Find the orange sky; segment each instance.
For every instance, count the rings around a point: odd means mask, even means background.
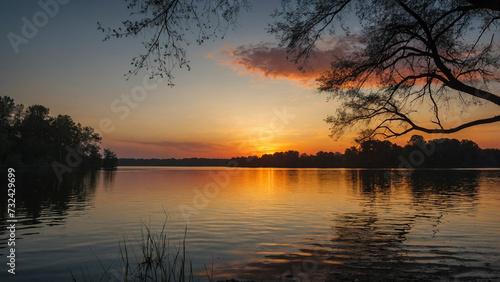
[[[276,47],[276,39],[265,32],[271,10],[279,5],[279,1],[265,1],[254,5],[252,12],[242,15],[239,28],[228,32],[223,41],[216,40],[200,46],[193,44],[187,49],[192,71],[175,70],[174,88],[165,82],[148,81],[145,71],[127,81],[123,75],[129,70],[131,58],[143,50],[139,37],[103,42],[103,34],[95,28],[98,21],[105,26],[116,26],[129,15],[122,2],[102,4],[98,1],[81,2],[73,1],[60,7],[60,11],[27,42],[19,45],[17,54],[8,40],[1,40],[0,95],[6,95],[25,105],[41,104],[51,109],[51,115],[68,114],[77,122],[91,126],[100,132],[103,138],[103,147],[112,149],[121,157],[149,158],[224,157],[270,153],[287,150],[295,150],[313,155],[318,151],[342,151],[353,145],[354,134],[348,134],[336,142],[329,137],[329,126],[323,121],[328,115],[336,112],[338,102],[327,102],[327,97],[314,91],[314,79],[328,67],[333,55],[341,56],[356,47],[357,37],[332,37],[321,41],[321,49],[314,56],[305,72],[298,71],[294,65],[286,61],[284,49]],[[30,17],[41,9],[36,2],[20,4],[12,1],[0,11],[4,24],[0,27],[2,34],[22,33],[23,24],[22,17]],[[468,129],[445,137],[474,140],[483,148],[500,148],[500,123]],[[469,114],[462,113],[455,106],[449,109],[448,120],[451,124],[497,114],[499,108],[490,106],[471,109]],[[411,134],[392,141],[402,145],[410,138]],[[500,92],[497,84],[491,91]],[[428,139],[444,136],[424,136]]]

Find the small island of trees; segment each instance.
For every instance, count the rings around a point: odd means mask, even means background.
[[[15,104],[13,99],[7,96],[0,96],[0,166],[21,167],[51,168],[58,165],[62,166],[67,165],[68,159],[72,162],[70,166],[74,168],[93,169],[104,168],[111,169],[117,167],[117,158],[115,153],[105,148],[102,155],[100,145],[102,139],[90,126],[83,126],[79,123],[75,123],[69,115],[58,115],[54,117],[49,115],[50,109],[40,105],[33,105],[26,108],[21,104]]]

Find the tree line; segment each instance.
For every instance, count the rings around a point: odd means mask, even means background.
[[[79,123],[75,123],[69,115],[58,115],[54,117],[49,115],[50,109],[41,105],[33,105],[26,108],[21,104],[16,104],[13,99],[7,96],[0,96],[0,166],[23,167],[51,167],[55,162],[66,164],[69,154],[78,161],[75,166],[88,169],[107,168],[114,168],[117,164],[117,157],[113,151],[105,148],[102,155],[100,145],[102,139],[90,126],[83,126]]]
[[[296,151],[277,152],[273,154],[265,154],[260,157],[256,156],[231,158],[230,166],[251,167],[332,168],[456,168],[500,167],[500,149],[482,149],[474,142],[470,140],[461,140],[445,138],[426,141],[421,135],[413,135],[404,147],[385,140],[367,140],[360,142],[358,146],[347,148],[343,154],[339,152],[319,152],[314,155],[302,154]]]
[[[220,166],[243,167],[275,167],[298,168],[422,168],[483,168],[500,167],[500,149],[481,149],[474,141],[444,138],[427,141],[420,135],[413,135],[403,147],[388,141],[372,140],[361,141],[358,145],[346,149],[344,153],[319,151],[315,154],[301,154],[297,151],[292,150],[259,156],[235,157],[227,159],[193,158],[173,159],[144,159],[122,158],[118,160],[118,165],[123,166]]]
[[[118,165],[123,166],[225,166],[230,159],[223,159],[201,158],[189,158],[177,159],[173,158],[167,159],[145,159],[123,158],[118,159]]]

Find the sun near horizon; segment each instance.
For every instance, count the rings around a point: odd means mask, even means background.
[[[315,59],[316,65],[305,72],[297,70],[296,66],[286,60],[286,51],[277,47],[275,38],[265,32],[270,12],[280,1],[255,4],[251,12],[242,14],[239,28],[228,32],[224,40],[216,40],[200,46],[193,44],[187,50],[192,70],[181,69],[176,71],[173,88],[165,81],[150,80],[145,70],[127,80],[124,74],[130,69],[130,61],[142,47],[137,37],[103,42],[103,34],[97,30],[97,21],[104,26],[117,26],[128,14],[126,7],[120,3],[103,3],[93,1],[86,3],[70,2],[59,7],[65,12],[48,19],[46,24],[37,28],[36,34],[15,46],[7,39],[1,41],[3,67],[0,71],[0,95],[5,95],[26,106],[40,104],[50,108],[52,116],[67,114],[76,122],[93,127],[103,138],[102,147],[114,150],[120,158],[187,158],[191,157],[214,158],[270,154],[281,151],[295,150],[301,153],[314,154],[320,151],[344,153],[345,149],[355,145],[356,131],[350,132],[338,140],[331,140],[329,126],[323,120],[338,109],[339,105],[336,101],[327,102],[327,97],[315,90],[315,78],[328,68],[330,54]],[[475,142],[482,148],[500,148],[500,122],[470,128],[451,135],[442,134],[430,135],[416,131],[389,141],[403,146],[413,134],[423,135],[425,139],[446,138],[469,139]],[[21,18],[31,19],[40,8],[36,3],[26,4],[13,2],[4,4],[5,8],[0,13],[6,24],[1,27],[3,34],[12,33],[22,35],[25,22]],[[449,110],[448,122],[457,123],[476,117],[489,116],[498,110],[492,106],[474,108],[464,115],[459,108]],[[348,42],[333,37],[323,42],[344,47]],[[500,88],[497,83],[492,85],[496,92]]]

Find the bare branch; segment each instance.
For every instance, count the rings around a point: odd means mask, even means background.
[[[320,92],[328,92],[330,99],[338,99],[342,104],[336,115],[329,116],[326,120],[331,126],[332,137],[338,137],[358,124],[365,129],[371,126],[369,137],[377,136],[390,137],[402,135],[414,130],[430,133],[452,133],[469,127],[498,121],[497,116],[463,123],[458,126],[448,126],[440,116],[446,112],[446,106],[453,100],[460,101],[466,106],[469,100],[488,102],[500,106],[500,96],[487,89],[488,81],[500,81],[500,56],[498,43],[493,40],[500,16],[500,12],[490,7],[479,7],[477,1],[470,1],[471,6],[455,0],[423,1],[398,0],[394,1],[332,1],[320,0],[308,5],[304,1],[296,0],[301,6],[300,11],[314,11],[309,14],[289,10],[278,14],[283,20],[274,25],[274,32],[283,45],[295,49],[305,48],[305,44],[313,44],[318,37],[317,30],[333,30],[342,25],[341,15],[353,10],[362,23],[362,50],[347,56],[339,58],[332,62],[332,68],[318,79]],[[314,18],[334,9],[336,20],[329,18],[330,29],[326,28],[323,22],[308,21],[308,15]],[[430,123],[437,127],[431,128],[419,125],[424,123],[415,118],[428,110],[433,113]],[[314,23],[297,33],[292,29],[283,30],[279,27],[291,27],[297,22]],[[491,40],[485,41],[482,37],[491,34]],[[344,12],[336,9],[345,3]],[[321,6],[324,10],[313,10]],[[286,7],[297,7],[290,4]],[[312,33],[316,36],[308,38]]]
[[[231,1],[227,0],[205,1],[179,0],[165,0],[161,1],[153,0],[131,0],[128,6],[131,11],[131,17],[141,17],[136,20],[126,20],[122,22],[123,26],[116,29],[102,27],[98,22],[98,29],[106,34],[104,41],[113,38],[121,38],[131,36],[137,36],[141,34],[151,34],[150,40],[143,42],[146,51],[132,60],[133,68],[127,74],[129,78],[144,68],[150,71],[152,77],[167,77],[169,83],[173,86],[173,71],[177,68],[191,68],[186,53],[186,49],[190,44],[190,38],[194,36],[197,44],[203,44],[206,40],[224,37],[228,29],[236,27],[236,21],[241,9],[249,10],[250,6],[247,0],[237,0]]]

